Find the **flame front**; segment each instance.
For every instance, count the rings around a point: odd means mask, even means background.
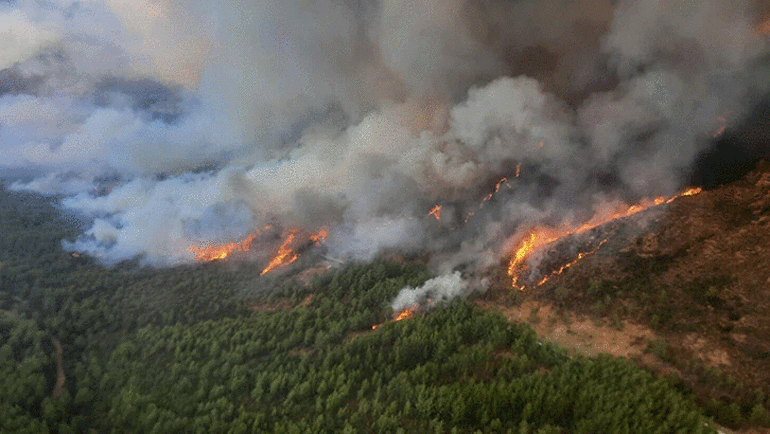
[[[260,276],[269,272],[278,267],[284,266],[292,263],[299,258],[298,253],[290,246],[294,241],[296,235],[296,231],[290,231],[287,237],[282,243],[266,268],[261,271]]]
[[[414,316],[420,307],[419,302],[410,307],[406,308],[394,313],[392,321],[399,321],[411,318]],[[375,330],[380,327],[383,323],[375,324],[372,326],[372,330]]]
[[[679,194],[679,195],[669,199],[668,202],[670,202],[680,197],[687,196],[692,196],[698,194],[702,192],[702,188],[698,187],[694,188],[691,188]]]
[[[225,259],[233,252],[244,252],[249,250],[252,243],[256,237],[261,232],[257,231],[239,242],[232,242],[216,246],[206,247],[199,247],[192,246],[187,249],[192,252],[193,252],[196,260],[206,262]]]
[[[296,261],[300,255],[292,246],[297,238],[297,230],[288,231],[288,234],[267,266],[261,271],[260,276],[265,274],[277,268],[288,265]],[[328,234],[328,230],[322,228],[320,231],[307,237],[311,241],[316,244],[319,244],[324,242]]]
[[[428,214],[432,216],[437,220],[441,220],[441,205],[435,205],[429,212]]]
[[[663,197],[658,197],[654,199],[644,199],[638,204],[606,214],[599,214],[587,222],[577,227],[569,227],[559,230],[544,228],[535,228],[529,232],[529,236],[525,236],[515,250],[508,266],[507,273],[512,279],[512,287],[520,290],[524,290],[524,285],[519,285],[519,279],[521,275],[527,268],[526,260],[536,251],[543,247],[569,235],[581,234],[611,221],[630,216],[655,206],[670,203],[683,196],[691,196],[701,192],[702,188],[690,188],[667,199]],[[603,240],[595,249],[589,252],[580,253],[576,259],[563,266],[557,271],[542,279],[536,286],[542,285],[553,275],[559,274],[581,259],[597,251],[607,240]]]
[[[198,247],[192,246],[187,249],[194,253],[195,259],[202,262],[206,262],[225,259],[235,252],[246,252],[250,250],[257,236],[262,234],[263,230],[256,230],[255,232],[239,242],[232,242],[220,245],[208,247]],[[292,246],[297,238],[298,230],[291,230],[286,236],[266,267],[262,271],[259,275],[263,275],[279,267],[290,264],[297,260],[300,255]],[[328,235],[328,229],[322,229],[318,232],[311,235],[303,235],[302,239],[309,240],[316,244],[322,244]],[[267,230],[272,227],[268,225],[263,228]]]
[[[564,235],[549,233],[548,229],[541,229],[530,232],[529,237],[525,237],[522,241],[521,244],[516,250],[509,264],[507,273],[512,279],[512,287],[522,290],[525,288],[517,285],[520,274],[525,270],[526,266],[525,261],[538,248],[557,240]]]
[[[560,275],[562,273],[568,268],[572,266],[578,262],[585,257],[590,255],[598,251],[601,246],[607,242],[607,239],[603,239],[596,248],[590,251],[579,253],[575,259],[568,263],[562,266],[557,270],[549,274],[551,275],[542,278],[541,281],[536,285],[539,286],[546,282],[552,277],[556,275]]]
[[[320,231],[315,234],[314,234],[309,237],[312,242],[316,243],[323,243],[328,235],[328,230],[324,229],[321,229]]]
[[[489,193],[483,198],[479,204],[478,209],[482,209],[487,201],[491,200],[499,191],[504,183],[508,182],[508,178],[504,177],[497,182],[493,191]],[[465,218],[463,222],[467,223],[471,217],[475,215],[476,211],[469,211]],[[515,177],[519,177],[520,165],[517,165]]]
[[[399,321],[413,317],[414,315],[417,311],[420,305],[416,304],[408,308],[402,310],[396,314],[393,320],[395,321]]]
[[[504,183],[508,180],[506,177],[502,177],[496,184],[493,192],[490,193],[483,199],[480,207],[483,206],[484,202],[488,201],[494,197],[494,195],[498,193],[503,183]],[[518,169],[517,172],[518,174]]]

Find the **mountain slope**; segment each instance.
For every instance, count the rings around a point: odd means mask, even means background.
[[[569,237],[548,246],[538,266],[541,270],[558,269],[567,252],[586,250],[585,246],[595,246],[600,239],[606,239],[596,251],[541,285],[518,293],[503,284],[486,296],[499,306],[514,305],[553,309],[560,312],[549,319],[551,334],[568,318],[587,316],[618,330],[628,323],[636,327],[647,327],[653,331],[644,341],[658,358],[636,356],[639,362],[663,373],[673,373],[684,388],[696,394],[717,419],[734,427],[745,425],[748,419],[759,420],[767,417],[756,405],[761,402],[766,406],[770,388],[770,163],[760,162],[755,169],[739,181],[690,196],[602,226],[581,237]],[[574,345],[585,348],[592,343],[581,342]],[[578,333],[572,333],[576,341],[581,339]]]

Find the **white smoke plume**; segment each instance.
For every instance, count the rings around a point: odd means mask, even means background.
[[[267,224],[310,231],[329,229],[326,246],[331,256],[367,260],[382,252],[430,252],[435,270],[448,276],[456,266],[487,267],[510,253],[511,241],[532,225],[585,221],[604,204],[672,193],[682,186],[697,156],[711,147],[717,130],[736,125],[770,90],[770,37],[756,29],[770,14],[770,8],[759,0],[564,0],[553,2],[530,0],[375,0],[253,2],[244,0],[91,0],[14,0],[0,4],[3,49],[0,60],[0,174],[27,172],[35,179],[11,184],[13,188],[65,195],[62,205],[93,220],[82,236],[64,247],[97,256],[107,263],[138,257],[147,265],[168,266],[195,261],[191,246],[239,240]],[[440,219],[427,213],[436,205],[442,205]]]
[[[391,307],[395,313],[418,304],[422,308],[430,308],[440,303],[450,300],[467,292],[470,286],[468,282],[462,278],[461,273],[456,271],[451,274],[443,275],[429,279],[421,286],[417,288],[407,287],[403,288],[392,302]]]

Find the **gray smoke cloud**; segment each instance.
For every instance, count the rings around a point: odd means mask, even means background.
[[[0,58],[0,164],[7,171],[27,170],[38,175],[31,182],[15,182],[12,188],[64,195],[63,207],[94,219],[91,227],[66,248],[98,256],[107,263],[138,257],[146,264],[168,266],[195,261],[191,246],[239,240],[267,224],[313,232],[327,228],[326,248],[333,257],[367,260],[382,252],[430,254],[432,267],[448,276],[458,265],[478,269],[500,262],[529,227],[582,222],[614,204],[647,196],[669,195],[681,187],[688,169],[722,126],[735,125],[770,87],[770,39],[756,30],[770,10],[755,0],[517,1],[489,0],[270,1],[146,0],[134,1],[17,0],[0,5],[3,48]],[[440,220],[427,212],[441,204]]]

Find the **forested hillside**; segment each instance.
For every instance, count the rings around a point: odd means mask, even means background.
[[[0,198],[0,263],[0,432],[15,433],[152,433],[190,432],[209,433],[283,432],[288,433],[449,433],[456,432],[513,433],[682,433],[715,432],[697,407],[664,379],[657,379],[627,361],[604,356],[593,358],[572,355],[538,338],[527,325],[509,323],[499,313],[483,312],[467,301],[456,300],[407,320],[393,322],[389,303],[404,285],[418,286],[429,277],[424,268],[384,261],[348,266],[316,276],[308,287],[287,279],[258,280],[254,267],[218,263],[164,270],[143,269],[130,262],[106,269],[88,257],[74,257],[60,248],[60,240],[75,235],[77,222],[63,218],[47,199],[3,191]],[[258,283],[264,291],[248,291]]]

